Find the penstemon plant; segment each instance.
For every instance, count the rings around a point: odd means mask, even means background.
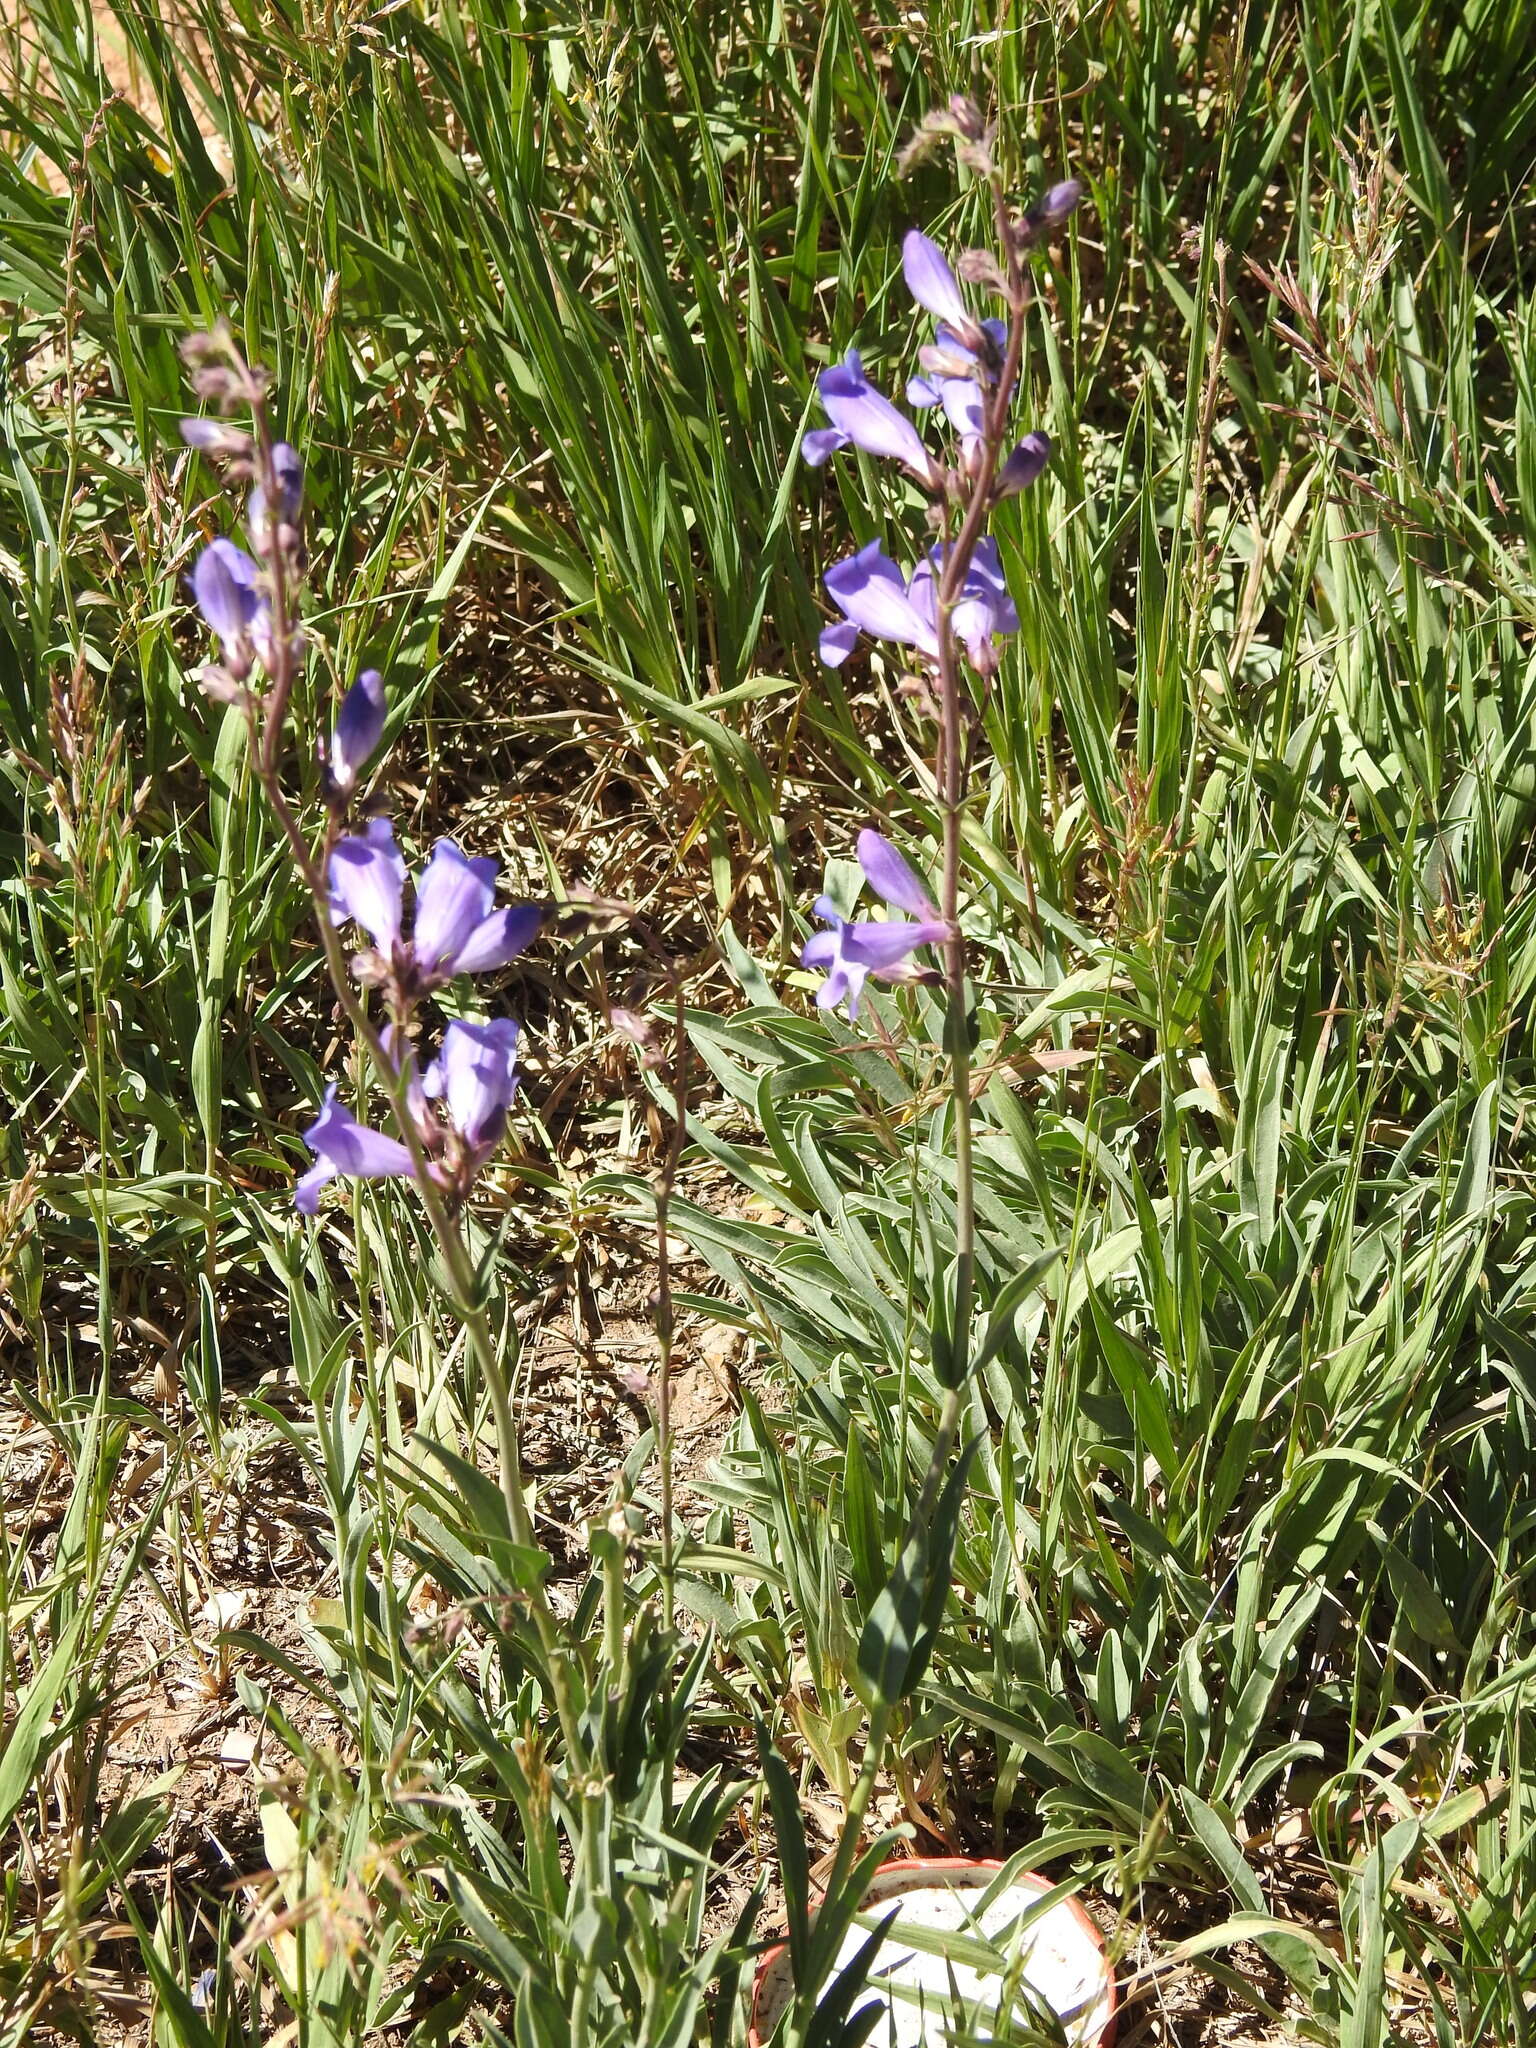
[[[855,848],[864,879],[891,916],[848,916],[823,896],[801,962],[823,976],[816,1001],[857,1019],[866,982],[937,981],[943,990],[950,1130],[955,1167],[954,1255],[929,1327],[935,1375],[945,1394],[932,1451],[890,1579],[872,1606],[858,1649],[858,1683],[870,1726],[819,1916],[792,1929],[796,1989],[787,2038],[817,2044],[858,1989],[850,1974],[826,2003],[820,1993],[882,1842],[865,1848],[862,1833],[895,1711],[920,1682],[938,1628],[971,1446],[956,1451],[972,1356],[976,1245],[967,943],[961,919],[962,836],[974,736],[1004,638],[1019,627],[988,520],[997,504],[1040,478],[1051,452],[1043,432],[1014,433],[1012,422],[1031,296],[1030,252],[1069,217],[1081,195],[1075,181],[1055,185],[1032,212],[1014,210],[978,109],[961,98],[923,123],[912,154],[949,139],[991,195],[997,251],[966,250],[955,265],[916,228],[902,245],[907,288],[936,324],[905,391],[909,409],[937,414],[949,430],[943,454],[933,454],[913,418],[871,385],[855,352],[820,377],[818,390],[829,424],[805,435],[804,456],[818,466],[848,447],[898,463],[928,500],[921,558],[905,572],[873,542],[827,570],[824,587],[837,614],[819,643],[828,666],[847,662],[863,634],[904,650],[903,693],[934,726],[933,774],[944,836],[938,898],[884,832],[864,829]],[[272,428],[269,380],[223,326],[186,344],[195,386],[211,415],[183,422],[183,436],[246,492],[245,545],[219,535],[197,555],[190,588],[220,652],[200,673],[205,691],[244,716],[254,771],[308,895],[331,984],[388,1113],[385,1129],[356,1114],[333,1084],[304,1136],[314,1161],[293,1192],[298,1212],[314,1216],[332,1180],[402,1178],[417,1188],[494,1422],[505,1525],[518,1566],[517,1589],[537,1639],[540,1677],[561,1733],[577,1843],[573,1880],[601,1891],[608,1792],[590,1659],[551,1605],[524,1482],[511,1394],[462,1214],[503,1133],[517,1084],[518,1026],[511,1018],[453,1019],[432,1046],[429,999],[454,980],[504,967],[547,931],[554,905],[497,903],[496,866],[441,838],[413,884],[388,817],[359,811],[366,773],[384,749],[390,709],[379,672],[365,669],[345,693],[318,756],[324,818],[308,832],[283,782],[295,691],[305,663],[302,459]],[[674,1124],[656,1193],[661,1616],[671,1631],[676,1569],[668,1390],[673,1326],[667,1221],[687,1124],[686,1026],[681,970],[637,917],[629,919],[670,992]],[[603,1653],[610,1684],[626,1663],[621,1549],[603,1545]],[[762,1771],[782,1847],[802,1827],[793,1782],[760,1728]],[[570,2038],[583,2039],[598,1962],[583,1956],[576,1971]],[[650,1021],[622,1008],[611,1019],[652,1067],[660,1062]],[[1003,318],[978,316],[966,288],[1001,301]],[[579,915],[629,914],[593,900]]]
[[[194,388],[217,415],[183,421],[183,438],[221,465],[227,484],[250,484],[245,520],[251,551],[220,535],[198,555],[189,580],[198,608],[220,643],[220,657],[199,672],[206,694],[244,713],[255,773],[311,900],[332,988],[386,1099],[396,1135],[372,1129],[344,1106],[334,1085],[305,1138],[317,1162],[299,1181],[294,1198],[301,1213],[315,1214],[323,1186],[334,1177],[406,1177],[419,1189],[492,1414],[508,1531],[530,1561],[539,1554],[522,1474],[510,1390],[458,1213],[501,1134],[516,1085],[517,1026],[509,1019],[448,1024],[439,1055],[422,1067],[418,1047],[421,999],[457,975],[502,967],[532,942],[548,919],[547,905],[495,907],[495,863],[466,857],[452,839],[439,840],[417,886],[409,937],[404,930],[405,868],[387,818],[372,817],[354,834],[344,830],[364,770],[384,742],[388,703],[378,671],[363,671],[341,701],[330,741],[321,748],[327,815],[316,843],[308,839],[283,784],[285,738],[306,644],[298,606],[307,564],[302,534],[303,472],[298,451],[272,433],[267,372],[246,360],[227,325],[184,343]],[[541,1570],[531,1565],[520,1588],[532,1613],[563,1736],[574,1760],[584,1751],[578,1699]],[[349,957],[340,935],[352,923],[373,942]],[[367,996],[376,989],[386,1015],[377,1022]],[[250,430],[234,423],[235,413],[249,415]]]
[[[972,741],[985,691],[998,668],[1001,638],[1019,627],[988,521],[1001,501],[1038,481],[1050,457],[1050,439],[1037,429],[1016,438],[1012,417],[1033,293],[1030,254],[1072,215],[1083,195],[1077,180],[1057,182],[1030,211],[1012,206],[989,129],[974,102],[959,96],[924,120],[904,156],[908,163],[947,140],[990,195],[996,248],[967,248],[953,266],[933,239],[913,228],[901,251],[906,288],[936,325],[904,394],[911,408],[941,413],[951,433],[951,447],[936,457],[911,417],[871,384],[855,351],[818,378],[818,394],[830,425],[806,433],[801,452],[818,467],[847,446],[898,464],[927,499],[927,551],[907,574],[874,541],[828,569],[823,582],[839,616],[820,636],[821,659],[831,667],[847,661],[862,634],[900,647],[909,666],[901,692],[934,721],[933,778],[943,827],[939,902],[893,843],[874,828],[860,833],[855,851],[866,882],[899,917],[846,919],[826,896],[812,907],[829,929],[812,935],[801,952],[802,965],[824,974],[816,1001],[856,1018],[864,982],[933,978],[913,958],[930,947],[940,954],[951,1140],[955,1169],[954,1255],[946,1300],[935,1303],[930,1332],[935,1377],[945,1392],[932,1452],[891,1578],[871,1611],[858,1648],[858,1672],[871,1730],[815,1930],[803,1929],[789,2039],[818,2042],[847,2002],[837,1994],[817,2017],[821,1988],[880,1846],[860,1854],[864,1820],[881,1764],[893,1709],[919,1684],[938,1630],[969,1450],[951,1467],[970,1373],[976,1246],[967,944],[961,921],[962,844]],[[1003,317],[978,317],[963,285],[1002,303]]]
[[[495,864],[440,838],[413,884],[386,815],[355,816],[366,770],[383,749],[390,710],[381,675],[365,669],[346,692],[318,755],[325,816],[311,838],[285,788],[286,743],[307,645],[299,603],[306,575],[301,457],[272,432],[268,379],[223,325],[184,344],[195,387],[214,415],[182,422],[183,438],[221,467],[227,486],[249,486],[243,515],[249,549],[221,534],[197,554],[189,586],[220,651],[199,673],[206,694],[244,716],[254,772],[308,893],[334,996],[367,1060],[392,1128],[378,1128],[352,1111],[333,1084],[304,1136],[315,1161],[294,1186],[295,1210],[313,1217],[331,1181],[403,1178],[418,1190],[496,1432],[501,1514],[487,1513],[479,1474],[439,1449],[491,1554],[485,1578],[468,1581],[488,1634],[537,1672],[540,1698],[523,1702],[517,1740],[502,1751],[501,1779],[521,1788],[518,1809],[545,1914],[557,1896],[570,1926],[552,1931],[545,1973],[514,1982],[506,1943],[492,1951],[507,1990],[527,1991],[534,2039],[579,2042],[633,2038],[637,2014],[657,2009],[660,2033],[685,2025],[713,1980],[734,1981],[723,1935],[675,1969],[658,1942],[700,1922],[695,1871],[739,1795],[721,1772],[677,1795],[678,1756],[705,1664],[701,1647],[677,1661],[670,1379],[674,1321],[667,1221],[687,1123],[688,1057],[682,1034],[682,968],[634,906],[590,897],[566,903],[497,904]],[[624,1563],[635,1550],[636,1523],[624,1499],[588,1531],[603,1619],[598,1636],[556,1614],[546,1583],[550,1559],[537,1539],[523,1474],[509,1381],[488,1313],[488,1276],[464,1230],[466,1204],[502,1136],[517,1084],[518,1025],[511,1018],[452,1019],[429,1057],[429,999],[455,980],[505,967],[552,925],[558,909],[572,929],[624,924],[644,949],[640,978],[671,994],[673,1127],[655,1187],[657,1376],[654,1407],[660,1530],[656,1569],[662,1627],[629,1606]],[[668,1063],[650,1019],[616,1006],[609,1020],[651,1069]],[[549,1880],[552,1805],[571,1850],[560,1886]],[[474,1725],[471,1746],[487,1741],[486,1723],[458,1691],[448,1693]],[[635,1944],[594,1942],[591,1929],[614,1922]],[[551,1762],[548,1773],[526,1771],[520,1745]],[[539,1724],[551,1705],[560,1740],[557,1752]],[[458,1623],[442,1635],[445,1674]]]

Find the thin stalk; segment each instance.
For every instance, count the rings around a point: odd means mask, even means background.
[[[657,1279],[654,1316],[658,1345],[658,1376],[656,1411],[660,1522],[660,1575],[662,1580],[664,1625],[670,1632],[675,1622],[675,1548],[673,1518],[674,1447],[671,1420],[671,1385],[675,1330],[669,1233],[670,1211],[686,1135],[688,1107],[688,1047],[683,990],[679,979],[674,990],[673,1065],[673,1123],[656,1188]]]
[[[862,1843],[864,1820],[873,1794],[890,1725],[891,1709],[883,1705],[873,1708],[861,1768],[846,1809],[845,1817],[823,1897],[836,1901],[847,1884]],[[820,1982],[797,1987],[794,2038],[802,2039],[813,2018],[821,1989]]]
[[[959,1422],[962,1386],[967,1372],[975,1274],[975,1205],[970,1043],[966,980],[967,948],[958,917],[966,785],[962,684],[953,616],[988,518],[1022,357],[1029,284],[1009,218],[1002,180],[993,178],[994,216],[1007,267],[1005,277],[1009,319],[1002,364],[984,403],[980,453],[957,533],[944,541],[936,607],[940,716],[939,757],[936,767],[943,831],[941,914],[950,929],[944,946],[945,1032],[949,1064],[956,1177],[955,1284],[951,1333],[953,1383],[941,1412],[939,1432],[921,1496],[919,1514],[931,1508]]]

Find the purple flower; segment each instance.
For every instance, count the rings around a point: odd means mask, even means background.
[[[277,489],[277,516],[279,524],[295,525],[302,506],[303,486],[303,465],[297,450],[288,442],[278,442],[271,448],[272,466]],[[247,522],[253,542],[259,552],[265,553],[268,534],[268,505],[265,489],[258,483],[252,490],[247,509]]]
[[[321,1187],[338,1174],[361,1178],[410,1176],[414,1168],[410,1153],[403,1143],[363,1126],[337,1099],[338,1089],[334,1083],[327,1090],[320,1115],[305,1134],[305,1141],[318,1160],[315,1166],[300,1178],[295,1189],[295,1206],[304,1214],[316,1213]]]
[[[891,906],[906,911],[909,916],[926,921],[938,920],[939,913],[924,883],[894,844],[872,828],[864,828],[856,842],[857,857],[869,884]]]
[[[376,669],[362,671],[343,699],[337,718],[326,760],[331,784],[338,796],[350,795],[363,769],[382,741],[387,713],[387,701],[382,676]]]
[[[350,918],[370,934],[381,955],[391,956],[400,945],[403,896],[406,875],[405,864],[396,847],[391,822],[384,818],[369,819],[361,834],[342,839],[332,852],[329,868],[331,920],[338,925]]]
[[[425,1096],[443,1103],[451,1125],[471,1152],[484,1156],[499,1140],[516,1086],[516,1055],[520,1029],[511,1019],[496,1019],[482,1025],[458,1020],[448,1025],[440,1057],[429,1067],[422,1083]]]
[[[942,918],[918,875],[889,840],[869,828],[859,834],[856,853],[868,884],[889,904],[910,914],[906,920],[846,920],[827,896],[818,897],[812,911],[832,927],[810,937],[801,952],[804,967],[825,970],[826,978],[815,999],[822,1009],[831,1009],[846,998],[850,1020],[855,1018],[864,983],[869,974],[888,982],[911,978],[918,971],[909,964],[911,954],[921,946],[941,943],[951,937],[951,928]]]
[[[962,451],[968,462],[979,452],[985,425],[983,393],[975,369],[955,368],[976,359],[947,329],[939,329],[935,345],[920,352],[933,374],[911,377],[906,388],[908,403],[919,409],[942,405],[949,422],[962,436]],[[1044,431],[1032,431],[1023,438],[1000,466],[995,481],[995,496],[1000,498],[1017,493],[1035,482],[1047,466],[1052,445]],[[989,321],[983,324],[1000,349],[1006,332],[1001,321]]]
[[[516,1058],[519,1030],[511,1019],[498,1019],[482,1025],[455,1019],[445,1031],[442,1050],[419,1083],[407,1078],[408,1108],[433,1180],[455,1199],[462,1199],[501,1136],[517,1083]],[[365,1126],[336,1101],[337,1088],[328,1088],[321,1114],[304,1136],[317,1162],[296,1184],[295,1204],[302,1214],[315,1214],[322,1187],[334,1177],[412,1177],[415,1167],[407,1146]],[[432,1109],[437,1102],[447,1117]]]
[[[871,454],[900,461],[930,490],[938,487],[940,476],[912,422],[866,380],[858,353],[850,348],[843,364],[824,370],[818,380],[818,392],[832,427],[808,432],[802,440],[802,453],[814,465],[820,465],[838,450],[851,444]]]
[[[1020,620],[1004,579],[996,539],[985,535],[977,544],[959,597],[951,613],[951,625],[979,674],[993,674],[997,666],[997,637],[1018,631]],[[936,621],[938,580],[942,567],[942,551],[936,546],[914,572],[908,592],[915,608]]]
[[[885,554],[877,540],[827,570],[824,581],[829,595],[845,618],[829,627],[821,635],[820,650],[824,663],[835,668],[851,653],[861,630],[872,637],[914,647],[935,661],[938,656],[938,640],[931,606],[926,613],[913,603],[900,570]]]
[[[875,541],[825,573],[827,592],[845,617],[824,629],[820,643],[821,658],[829,666],[838,667],[853,650],[861,633],[914,648],[930,662],[938,661],[937,576],[942,554],[936,547],[907,580]],[[953,629],[980,673],[990,674],[996,667],[995,636],[1018,631],[1018,616],[1004,581],[996,541],[986,536],[978,542],[959,599],[951,615]]]
[[[914,300],[950,328],[961,344],[975,350],[981,346],[982,328],[968,308],[956,277],[938,245],[919,230],[913,229],[904,237],[902,254],[905,281]]]
[[[257,656],[269,663],[271,650],[270,615],[266,599],[260,591],[258,563],[234,543],[221,537],[210,542],[198,555],[189,578],[193,597],[205,620],[220,640],[225,665],[237,680],[243,680]]]
[[[358,956],[353,969],[363,979],[389,983],[405,1003],[461,973],[488,971],[506,965],[536,937],[546,917],[542,905],[524,904],[497,910],[494,903],[496,864],[491,859],[466,857],[453,839],[439,839],[417,886],[413,931],[409,941],[402,934],[405,869],[388,819],[371,819],[360,834],[342,839],[332,852],[329,873],[331,917],[337,925],[351,919],[371,935],[375,951]]]
[[[444,980],[457,973],[488,971],[505,966],[533,940],[544,922],[544,911],[536,905],[518,905],[498,911],[494,904],[496,865],[493,860],[467,858],[452,839],[439,839],[419,883],[412,944],[419,972]]]

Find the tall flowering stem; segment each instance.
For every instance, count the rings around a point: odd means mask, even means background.
[[[687,1132],[689,1053],[683,988],[679,979],[673,991],[673,1121],[662,1163],[655,1196],[657,1261],[654,1316],[658,1345],[656,1418],[659,1479],[660,1553],[664,1623],[670,1631],[675,1621],[675,1544],[673,1520],[674,1456],[671,1403],[675,1325],[670,1240],[670,1215]]]
[[[320,842],[312,847],[282,784],[284,738],[303,653],[297,598],[303,572],[296,455],[272,433],[267,374],[247,362],[226,325],[185,344],[196,390],[223,411],[248,410],[252,433],[207,421],[186,422],[187,440],[225,459],[229,475],[252,480],[247,522],[261,568],[238,612],[222,612],[193,575],[198,602],[224,642],[224,664],[204,672],[204,688],[216,699],[240,704],[248,721],[256,776],[311,900],[318,935],[338,1005],[364,1048],[387,1101],[444,1264],[489,1401],[496,1434],[500,1485],[513,1540],[526,1551],[540,1549],[527,1501],[511,1399],[469,1251],[429,1155],[408,1059],[398,1055],[374,1020],[354,975],[333,912],[327,870],[338,839],[345,801],[332,801]],[[578,1767],[585,1755],[579,1706],[560,1642],[559,1624],[541,1583],[526,1592],[568,1751]],[[335,768],[343,747],[344,724],[334,742],[329,778],[333,794],[349,795],[356,762],[339,778]],[[248,560],[229,542],[214,542],[208,551]],[[266,682],[258,692],[247,680],[258,661]]]
[[[656,1443],[660,1534],[658,1564],[664,1624],[670,1630],[675,1622],[676,1545],[674,1523],[675,1461],[672,1402],[676,1325],[671,1243],[671,1214],[686,1143],[690,1110],[691,1068],[686,1001],[688,964],[674,954],[636,904],[590,898],[587,908],[618,919],[641,944],[649,980],[660,969],[670,1014],[670,1050],[664,1051],[658,1026],[663,1012],[659,1002],[654,1017],[643,1016],[627,993],[624,1005],[610,1005],[607,1018],[616,1035],[634,1049],[642,1068],[655,1072],[670,1064],[671,1129],[663,1151],[654,1188],[656,1275],[650,1306],[657,1339],[657,1362],[653,1413]]]
[[[1031,212],[1015,212],[993,155],[993,138],[974,103],[958,97],[926,118],[904,156],[908,162],[947,138],[990,192],[997,251],[967,250],[954,271],[939,246],[915,228],[904,240],[903,267],[911,295],[938,323],[905,393],[911,407],[940,410],[958,442],[952,462],[935,458],[911,421],[869,383],[857,353],[821,375],[818,387],[830,425],[806,434],[802,452],[818,466],[849,445],[898,464],[929,499],[928,524],[938,543],[908,576],[873,541],[826,572],[826,590],[839,615],[821,634],[821,658],[833,667],[850,657],[861,634],[902,647],[911,663],[901,691],[936,721],[934,780],[942,822],[942,877],[938,905],[894,845],[873,828],[859,834],[858,857],[866,882],[901,918],[849,918],[825,896],[813,908],[830,929],[811,936],[801,962],[826,974],[817,999],[824,1009],[844,1003],[855,1019],[865,980],[935,979],[912,958],[932,946],[941,955],[956,1184],[953,1291],[933,1318],[934,1365],[944,1391],[930,1459],[891,1580],[871,1611],[858,1652],[862,1694],[871,1712],[865,1754],[827,1883],[823,1912],[852,1913],[850,1885],[893,1709],[918,1685],[937,1624],[911,1625],[914,1606],[933,1616],[949,1570],[961,1469],[947,1482],[964,1408],[975,1292],[976,1226],[967,946],[959,914],[970,735],[977,719],[966,665],[985,691],[998,666],[1000,638],[1019,627],[987,521],[999,501],[1039,480],[1050,455],[1048,437],[1030,432],[1006,453],[1032,295],[1027,258],[1032,245],[1068,219],[1082,195],[1075,180],[1054,185]],[[819,1982],[798,1984],[792,2037],[802,2041],[814,2028]],[[970,307],[962,280],[1002,301],[1007,319],[979,319]]]
[[[967,949],[959,918],[967,759],[965,724],[970,695],[962,678],[955,616],[994,502],[994,490],[1010,428],[1010,413],[1021,365],[1031,287],[1021,252],[1026,245],[1010,212],[1002,177],[988,154],[995,226],[1002,255],[1001,276],[1008,313],[1002,361],[990,391],[983,390],[981,432],[967,499],[962,502],[958,529],[944,538],[936,601],[937,659],[940,721],[938,775],[943,830],[940,911],[950,932],[942,948],[956,1180],[955,1281],[951,1331],[953,1371],[940,1419],[939,1439],[925,1479],[918,1514],[931,1510],[958,1427],[963,1402],[975,1281],[975,1201],[970,1038],[967,995]],[[1035,914],[1032,879],[1029,886],[1031,916]]]
[[[938,542],[908,576],[873,541],[826,572],[826,591],[840,614],[821,634],[821,658],[834,667],[849,657],[862,633],[905,648],[913,668],[902,689],[936,717],[934,781],[942,820],[942,884],[937,906],[894,847],[876,831],[861,834],[858,857],[871,886],[910,921],[845,919],[825,897],[814,908],[835,930],[814,935],[802,952],[803,964],[827,971],[818,1000],[825,1008],[846,1000],[853,1018],[866,976],[898,980],[923,974],[910,957],[933,945],[942,957],[956,1178],[955,1277],[942,1365],[945,1393],[935,1451],[916,1511],[921,1518],[933,1507],[958,1427],[967,1370],[975,1272],[975,1211],[966,943],[960,919],[963,826],[972,729],[977,721],[966,666],[986,689],[999,664],[999,641],[1019,623],[987,521],[1001,500],[1036,483],[1050,457],[1050,439],[1036,430],[1008,448],[1032,291],[1027,254],[1036,241],[1066,220],[1082,196],[1075,180],[1054,185],[1032,212],[1015,212],[993,154],[993,137],[972,102],[958,98],[925,120],[907,154],[908,161],[947,137],[990,192],[997,250],[965,250],[955,271],[938,245],[915,228],[903,240],[903,270],[911,295],[937,322],[932,340],[918,352],[923,373],[906,384],[909,405],[940,411],[959,444],[950,463],[933,456],[915,424],[869,382],[856,351],[819,378],[819,394],[831,425],[806,433],[802,452],[818,466],[849,445],[898,464],[929,498],[928,523]],[[961,280],[1002,301],[1006,319],[976,317]],[[1037,916],[1032,876],[1025,862],[1030,918]]]

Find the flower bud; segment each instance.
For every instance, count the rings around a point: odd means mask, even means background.
[[[1027,488],[1037,480],[1048,464],[1052,444],[1045,432],[1035,431],[1025,436],[1015,447],[998,471],[995,484],[995,495],[1000,498],[1014,494]]]
[[[615,1004],[609,1011],[609,1024],[617,1036],[636,1046],[644,1046],[650,1043],[652,1036],[652,1027],[650,1021],[632,1010]]]
[[[990,290],[1001,292],[1005,287],[1005,280],[995,257],[990,250],[978,248],[965,250],[957,260],[956,268],[960,278],[967,282],[983,286]]]
[[[187,417],[178,422],[181,437],[188,446],[209,454],[232,460],[249,458],[253,444],[249,434],[222,421],[201,417]]]
[[[228,367],[215,363],[205,363],[193,371],[189,380],[196,395],[224,407],[230,407],[237,401],[239,394],[236,380]]]
[[[1045,194],[1038,209],[1039,218],[1047,225],[1057,225],[1063,222],[1074,212],[1084,196],[1084,186],[1078,179],[1068,179],[1054,184]]]
[[[344,698],[338,714],[330,746],[328,765],[332,783],[338,795],[349,796],[365,766],[382,741],[387,715],[387,700],[382,677],[378,670],[370,669],[361,672]]]
[[[979,152],[990,163],[988,132],[979,108],[969,97],[956,94],[943,107],[934,109],[924,115],[913,134],[898,153],[897,168],[902,175],[927,156],[944,139],[953,140],[963,161]]]
[[[274,547],[289,555],[296,554],[301,543],[298,524],[303,494],[303,466],[297,450],[288,442],[278,442],[271,447],[270,466],[275,504],[269,507],[267,489],[260,481],[252,491],[247,510],[247,521],[253,544],[259,554],[269,555]],[[274,509],[276,513],[275,527],[270,515]]]
[[[948,110],[957,133],[965,138],[973,141],[980,140],[985,132],[983,117],[975,101],[968,96],[956,93],[949,99]]]

